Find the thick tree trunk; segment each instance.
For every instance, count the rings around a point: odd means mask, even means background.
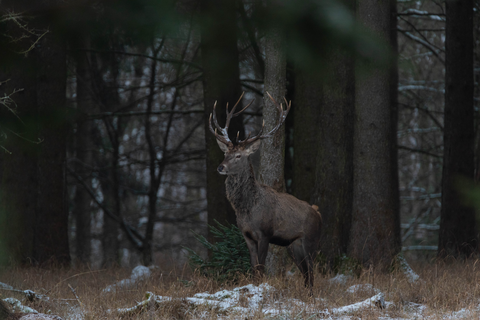
[[[293,168],[292,191],[293,195],[299,199],[312,203],[316,203],[312,197],[315,190],[316,170],[317,160],[317,151],[320,145],[317,135],[318,130],[322,128],[319,123],[322,104],[322,89],[323,83],[319,74],[312,74],[310,70],[302,70],[299,68],[295,68],[294,76],[295,90],[294,99],[292,104],[294,121],[294,127],[293,144],[294,148],[293,159]]]
[[[50,21],[45,21],[41,15],[27,21],[27,28],[39,30],[51,30],[40,39],[35,36],[25,38],[25,33],[19,25],[11,23],[5,32],[14,39],[24,40],[11,42],[10,53],[30,50],[27,55],[10,55],[14,60],[7,63],[4,70],[11,80],[5,86],[7,94],[15,88],[24,90],[14,97],[22,123],[13,117],[8,125],[14,134],[10,134],[5,146],[13,153],[4,159],[3,192],[3,206],[9,222],[5,225],[6,229],[1,232],[7,244],[12,262],[26,263],[31,262],[44,263],[54,261],[61,264],[68,264],[70,260],[68,242],[68,223],[66,207],[65,176],[66,137],[65,130],[66,49],[63,41],[59,39],[57,31]],[[29,5],[26,1],[2,2],[11,12],[28,12]],[[39,137],[44,141],[39,144],[34,143]],[[37,46],[31,49],[31,44],[38,40]],[[20,139],[16,134],[23,136]]]
[[[263,118],[265,122],[265,132],[269,132],[277,123],[279,114],[277,108],[269,98],[267,92],[279,103],[286,107],[283,100],[286,94],[286,40],[280,29],[272,28],[267,31],[265,38],[265,53],[266,57],[265,66],[264,89],[265,94],[264,99]],[[285,143],[285,131],[283,127],[275,133],[274,137],[263,140],[260,152],[260,161],[259,180],[263,183],[272,187],[279,192],[285,192],[284,169]]]
[[[217,167],[223,161],[224,155],[217,145],[215,137],[211,134],[208,128],[208,120],[213,110],[213,104],[217,102],[216,112],[220,125],[224,125],[226,116],[225,109],[227,102],[231,109],[241,95],[241,86],[239,78],[239,66],[237,40],[235,1],[202,0],[201,4],[204,21],[201,30],[201,52],[204,71],[203,86],[204,93],[206,157],[207,183],[207,195],[208,225],[214,225],[214,219],[223,224],[227,223],[236,224],[236,219],[234,211],[226,198],[225,187],[225,177],[218,174]],[[241,116],[231,120],[229,133],[233,142],[238,131],[240,136],[244,137],[244,129]],[[209,233],[208,240],[214,241],[213,236]]]
[[[442,184],[442,201],[438,256],[443,257],[449,256],[460,257],[467,257],[477,250],[477,242],[475,228],[475,214],[474,209],[463,205],[460,198],[456,179],[463,177],[471,179],[474,177],[474,145],[473,64],[473,0],[454,0],[446,2],[446,42],[445,107],[444,130],[444,154]]]
[[[282,103],[284,109],[286,107],[283,100],[286,94],[286,38],[279,28],[271,28],[267,30],[265,38],[265,56],[264,97],[263,118],[265,122],[265,132],[269,132],[277,123],[279,114],[277,109],[266,93],[268,92],[278,103]],[[260,152],[260,163],[258,180],[280,192],[285,192],[284,166],[285,164],[285,131],[283,125],[272,138],[264,139],[262,145]],[[266,262],[266,269],[268,273],[273,275],[283,273],[287,259],[287,254],[284,248],[270,244]]]
[[[67,265],[70,261],[68,238],[68,217],[66,191],[65,166],[66,150],[66,128],[65,124],[66,102],[66,43],[53,33],[49,33],[41,39],[35,50],[38,61],[37,68],[37,103],[40,121],[40,129],[39,134],[43,141],[40,145],[37,170],[38,182],[37,215],[36,219],[35,246],[36,259],[41,263],[49,262],[53,258],[54,262]]]
[[[329,52],[329,60],[332,66],[332,75],[329,82],[319,83],[319,81],[309,84],[323,89],[323,94],[319,97],[320,101],[316,121],[317,134],[311,148],[317,150],[314,167],[316,171],[309,174],[316,178],[315,185],[312,189],[313,195],[312,203],[318,205],[323,219],[321,246],[321,251],[329,263],[333,263],[335,258],[347,252],[350,234],[353,194],[353,137],[355,92],[354,63],[352,56],[338,48],[332,48]],[[313,88],[307,87],[311,92],[315,92]]]
[[[0,213],[4,216],[3,221],[0,225],[0,241],[4,245],[7,256],[6,262],[19,263],[33,262],[34,257],[34,242],[37,196],[37,152],[38,146],[19,137],[14,134],[8,134],[4,147],[12,154],[4,154],[3,163],[3,175],[1,192]],[[0,95],[11,93],[15,89],[24,89],[13,97],[17,106],[17,113],[25,125],[20,122],[8,110],[2,110],[2,124],[7,126],[12,132],[22,133],[22,137],[33,140],[38,138],[38,132],[35,123],[37,119],[35,67],[33,56],[27,58],[18,56],[16,61],[11,61],[7,64],[2,64],[2,73],[9,81],[2,85]]]
[[[391,70],[385,69],[372,69],[367,75],[357,75],[355,94],[354,159],[354,185],[352,226],[349,250],[350,255],[365,265],[371,265],[386,268],[400,249],[400,233],[398,195],[398,183],[395,147],[396,143],[393,123],[395,107],[391,105],[392,101],[391,82]],[[392,24],[395,20],[391,15],[391,1],[362,0],[357,3],[357,15],[360,20],[377,35],[387,41],[391,42],[390,33]]]
[[[93,166],[92,151],[93,145],[91,140],[92,134],[92,122],[88,120],[86,116],[93,111],[92,85],[89,68],[88,53],[80,51],[75,54],[76,61],[77,93],[77,111],[82,115],[77,121],[76,136],[75,134],[76,145],[75,145],[77,162],[75,170],[77,174],[87,185],[91,185],[91,167]],[[78,184],[75,192],[73,214],[75,221],[76,230],[75,235],[75,250],[77,262],[84,263],[90,263],[91,245],[91,208],[90,204],[92,200],[90,195],[81,184]],[[88,43],[83,38],[78,43],[78,49],[84,49],[88,48]]]

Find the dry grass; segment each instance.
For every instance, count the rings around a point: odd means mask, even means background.
[[[253,283],[267,282],[276,289],[265,299],[280,309],[287,310],[298,319],[306,319],[311,317],[299,307],[291,303],[292,299],[313,303],[303,285],[303,280],[298,274],[287,278],[266,278],[259,282],[245,277],[235,284],[221,284],[201,276],[189,274],[184,270],[167,272],[155,270],[149,280],[140,284],[134,289],[108,294],[101,293],[105,287],[130,276],[130,270],[120,269],[97,270],[79,269],[53,269],[30,268],[3,270],[0,274],[0,281],[19,289],[29,289],[54,299],[50,302],[24,302],[41,312],[50,312],[65,317],[69,312],[69,307],[63,299],[73,299],[67,301],[70,305],[79,306],[69,286],[74,288],[84,307],[86,319],[124,319],[128,318],[106,312],[110,309],[130,307],[145,299],[145,292],[149,291],[159,295],[180,298],[157,307],[149,306],[145,312],[129,317],[133,319],[197,319],[201,317],[205,319],[217,319],[217,314],[209,307],[192,306],[181,300],[200,292],[213,292]],[[464,263],[427,263],[412,265],[423,281],[416,284],[410,284],[402,273],[382,274],[368,271],[364,271],[359,278],[349,279],[346,284],[331,283],[332,274],[317,274],[314,289],[314,297],[323,299],[316,299],[315,306],[319,310],[336,308],[362,301],[374,295],[373,289],[349,293],[345,289],[355,284],[371,284],[385,294],[385,300],[394,304],[385,310],[374,308],[360,310],[349,315],[351,319],[376,319],[387,316],[394,318],[412,318],[408,310],[408,302],[414,302],[429,307],[424,314],[432,319],[441,319],[444,314],[462,309],[476,310],[480,301],[480,264],[477,260]],[[0,289],[0,298],[12,297],[23,299],[22,294]],[[264,315],[259,311],[250,319],[265,319]],[[239,315],[223,314],[223,318],[237,319]],[[246,297],[241,297],[238,304],[246,306]],[[478,313],[471,318],[479,319]],[[277,319],[287,319],[281,316]]]

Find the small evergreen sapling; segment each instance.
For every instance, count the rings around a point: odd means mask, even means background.
[[[185,248],[189,253],[189,263],[192,268],[199,271],[207,277],[213,277],[220,281],[235,281],[241,275],[249,274],[251,270],[249,252],[241,231],[235,225],[225,226],[215,220],[217,227],[209,225],[209,229],[218,241],[212,244],[205,237],[195,233],[195,238],[211,253],[210,257],[204,260],[196,252],[189,248]]]

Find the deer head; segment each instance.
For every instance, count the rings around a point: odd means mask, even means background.
[[[282,104],[278,104],[272,96],[267,91],[267,94],[279,111],[279,117],[275,126],[271,131],[264,135],[263,133],[265,122],[263,120],[262,127],[258,134],[252,137],[248,136],[245,140],[239,140],[239,133],[238,131],[235,145],[228,137],[228,129],[231,119],[239,115],[249,107],[253,102],[253,100],[245,107],[235,114],[235,109],[243,97],[244,93],[241,96],[230,112],[228,110],[228,103],[226,109],[227,114],[226,123],[224,128],[220,127],[217,120],[215,111],[216,103],[215,103],[213,112],[210,116],[209,123],[209,130],[215,135],[218,145],[225,155],[224,159],[217,169],[218,172],[223,175],[232,175],[237,174],[245,170],[249,164],[248,157],[259,149],[261,140],[267,138],[272,137],[281,126],[285,120],[291,106],[284,97],[287,108],[288,109],[284,110]],[[212,121],[216,128],[213,130]],[[220,135],[216,132],[220,130]]]

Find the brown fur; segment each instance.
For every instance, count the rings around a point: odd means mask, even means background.
[[[236,213],[237,223],[243,234],[249,250],[252,268],[256,271],[263,272],[268,249],[270,243],[282,246],[288,246],[288,251],[305,278],[305,286],[313,287],[313,262],[318,252],[322,220],[317,208],[288,194],[277,192],[272,188],[256,181],[250,161],[249,156],[258,150],[262,139],[272,137],[282,125],[292,105],[285,99],[287,109],[283,110],[282,105],[277,103],[271,95],[266,92],[269,97],[277,108],[279,117],[275,126],[270,132],[263,134],[264,124],[258,135],[239,142],[237,134],[237,145],[233,144],[228,135],[228,127],[231,119],[246,109],[251,103],[239,112],[235,114],[235,110],[243,95],[243,94],[230,112],[227,105],[227,117],[224,129],[220,127],[215,116],[215,107],[209,121],[209,129],[215,135],[218,145],[225,154],[225,159],[216,170],[221,174],[228,175],[226,182],[226,188],[227,196]],[[213,118],[216,129],[214,131],[211,119]]]
[[[227,174],[226,185],[227,197],[235,210],[237,218],[237,223],[243,234],[250,252],[251,264],[255,271],[263,272],[269,243],[288,247],[288,251],[305,278],[305,285],[311,288],[313,284],[313,261],[318,252],[321,225],[322,221],[318,208],[296,198],[289,194],[277,192],[272,188],[256,181],[248,156],[257,150],[260,141],[256,141],[254,146],[236,147],[228,149],[225,155],[225,159],[217,170],[223,174]]]

